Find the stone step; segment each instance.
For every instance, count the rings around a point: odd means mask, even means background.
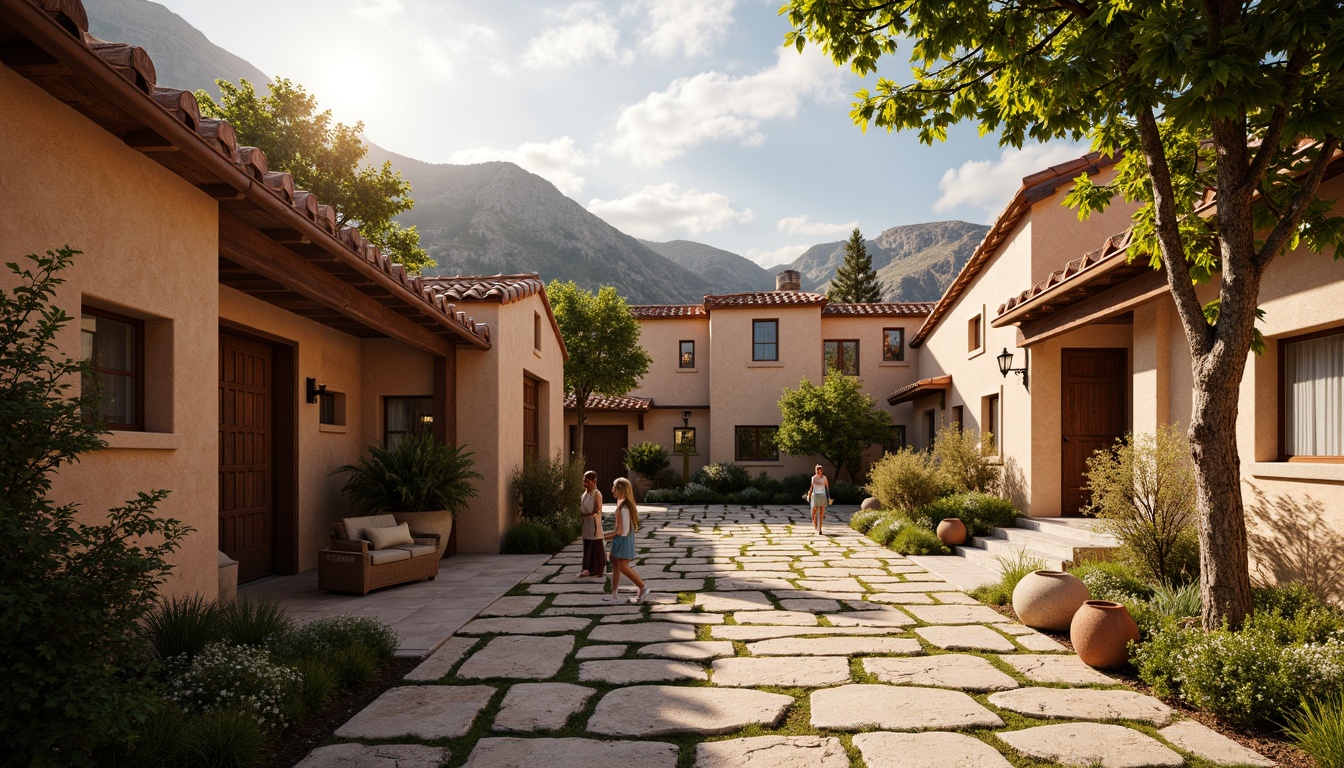
[[[1014,527],[1052,534],[1060,537],[1073,538],[1103,546],[1115,546],[1117,542],[1114,537],[1102,531],[1101,522],[1093,518],[1039,518],[1017,517]]]
[[[969,545],[954,547],[953,554],[981,568],[989,570],[996,574],[1002,574],[1002,569],[999,557],[1015,561],[1019,552],[1024,552],[1027,557],[1035,558],[1043,562],[1042,569],[1059,570],[1064,568],[1065,561],[1050,554],[1028,549],[1000,551],[993,551],[973,545],[981,539],[972,539]]]
[[[1115,538],[1096,530],[1096,521],[1078,518],[1032,518],[1018,517],[1015,527],[994,529],[991,536],[972,538],[966,546],[955,548],[955,554],[995,571],[1001,572],[999,558],[1015,560],[1021,554],[1043,561],[1045,568],[1058,570],[1116,546]]]

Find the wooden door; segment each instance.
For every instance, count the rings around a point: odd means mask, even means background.
[[[269,346],[225,334],[220,334],[219,403],[219,549],[239,562],[239,581],[246,581],[274,573],[274,543],[272,396],[273,354]]]
[[[523,385],[523,442],[525,459],[536,459],[539,449],[539,388],[537,380],[524,376]]]
[[[1079,513],[1090,500],[1090,495],[1084,488],[1087,459],[1096,451],[1108,449],[1126,433],[1127,421],[1126,394],[1126,349],[1063,349],[1061,358],[1062,380],[1062,512]]]
[[[627,447],[628,427],[624,425],[610,425],[596,426],[588,425],[584,433],[584,452],[586,456],[585,470],[595,470],[598,474],[599,490],[603,491],[604,498],[610,499],[611,495],[609,491],[612,481],[617,477],[626,476],[627,471],[623,465],[624,453]],[[571,449],[575,445],[576,427],[571,425],[569,429],[570,443]]]

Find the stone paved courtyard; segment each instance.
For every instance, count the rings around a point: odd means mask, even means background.
[[[461,629],[410,675],[335,732],[341,743],[315,749],[300,765],[411,768],[445,765],[490,768],[509,766],[748,767],[835,766],[904,767],[1273,765],[1254,752],[1085,666],[1050,638],[1001,616],[914,563],[844,526],[848,510],[831,516],[826,537],[814,534],[803,508],[700,506],[645,510],[636,568],[654,591],[644,604],[604,602],[602,581],[578,578],[580,551],[574,545],[551,559]]]

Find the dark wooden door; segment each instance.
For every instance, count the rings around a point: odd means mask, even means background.
[[[272,443],[272,350],[269,346],[221,333],[219,379],[219,549],[239,562],[239,581],[251,580],[274,572],[274,528]]]
[[[536,459],[539,449],[539,387],[537,381],[524,376],[523,385],[523,435],[524,455],[526,459]]]
[[[1061,358],[1062,378],[1062,512],[1076,513],[1082,510],[1090,500],[1090,494],[1084,489],[1087,459],[1096,451],[1108,449],[1126,433],[1127,421],[1126,392],[1126,349],[1063,349]]]
[[[612,425],[594,426],[590,425],[584,431],[584,451],[586,458],[585,470],[595,470],[598,474],[599,490],[602,490],[604,498],[609,500],[611,496],[609,491],[612,481],[617,477],[626,476],[627,471],[623,465],[624,453],[628,445],[628,427],[624,425]],[[571,425],[569,430],[571,450],[575,446],[576,428]]]

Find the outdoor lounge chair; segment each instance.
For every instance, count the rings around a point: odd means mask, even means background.
[[[395,545],[376,550],[366,534],[367,529],[392,528],[398,525],[394,517],[389,514],[372,516],[346,518],[334,524],[334,532],[328,548],[320,551],[318,568],[319,588],[327,591],[350,592],[365,595],[375,589],[423,579],[434,580],[439,571],[438,534],[411,532],[414,543]]]

